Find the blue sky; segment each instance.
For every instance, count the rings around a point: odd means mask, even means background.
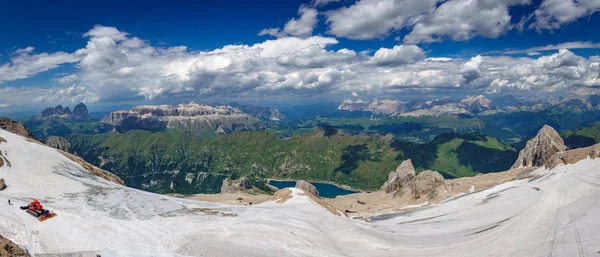
[[[173,103],[192,100],[208,102],[238,101],[255,102],[278,102],[337,101],[343,98],[376,98],[436,97],[450,94],[530,94],[534,92],[578,94],[592,94],[599,85],[597,66],[600,53],[600,36],[597,32],[600,22],[600,0],[501,0],[497,1],[483,0],[410,0],[216,1],[67,1],[7,2],[0,4],[0,30],[4,38],[0,42],[0,89],[12,97],[0,97],[0,113],[30,107],[58,104],[69,105],[80,101],[99,106],[115,106],[142,103]]]

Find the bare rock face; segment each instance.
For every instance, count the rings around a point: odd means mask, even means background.
[[[437,188],[445,184],[445,180],[442,175],[435,171],[429,170],[425,170],[417,175],[412,182],[412,192],[414,198],[419,198],[426,195],[431,199],[437,197]]]
[[[190,103],[174,105],[157,105],[137,106],[130,110],[126,110],[111,112],[107,117],[103,118],[101,122],[115,126],[116,131],[123,132],[135,129],[139,129],[153,131],[158,131],[168,128],[176,128],[184,131],[199,132],[215,131],[219,129],[225,133],[229,133],[234,131],[255,130],[259,130],[265,126],[264,122],[257,118],[248,114],[244,113],[237,108],[226,106],[209,106],[209,105],[190,102]]]
[[[250,181],[246,178],[245,177],[238,180],[226,179],[224,180],[222,185],[221,188],[221,193],[235,193],[241,191],[249,190],[253,188],[252,183],[251,185]]]
[[[51,136],[47,137],[44,143],[48,146],[49,146],[56,149],[62,150],[66,152],[70,152],[70,143],[64,138],[56,136]]]
[[[406,188],[411,181],[412,181],[416,174],[414,167],[410,159],[405,161],[401,165],[397,167],[395,171],[389,172],[388,179],[381,188],[387,193],[395,192],[400,189]]]
[[[317,197],[319,197],[319,194],[315,186],[308,182],[303,180],[300,180],[296,182],[295,188],[297,188],[301,189],[305,192]]]
[[[8,118],[4,117],[0,117],[0,128],[8,131],[12,133],[16,134],[29,138],[34,139],[34,137],[32,133],[22,124],[18,122]]]
[[[0,179],[0,191],[5,189],[6,187],[5,181],[4,179]]]
[[[73,108],[72,115],[73,118],[81,120],[87,120],[90,118],[89,115],[88,110],[85,104],[81,103],[80,103]]]
[[[560,136],[553,128],[545,124],[535,137],[528,141],[525,148],[519,152],[519,156],[512,168],[533,167],[537,167],[546,166],[552,162],[552,157],[557,153],[565,151],[566,149],[563,139]]]

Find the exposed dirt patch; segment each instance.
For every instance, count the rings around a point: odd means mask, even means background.
[[[275,192],[275,193],[270,199],[271,201],[275,201],[277,203],[284,203],[288,200],[292,198],[292,193],[291,189],[287,188]]]
[[[26,141],[33,143],[35,143],[46,146],[46,145],[39,141],[31,138],[25,138]]]
[[[91,174],[97,176],[98,176],[104,179],[118,184],[125,185],[124,181],[122,179],[115,175],[105,170],[100,169],[78,157],[72,154],[60,150],[56,150],[66,157],[73,161],[78,163],[79,164]]]
[[[27,252],[11,241],[1,236],[0,237],[0,256],[7,257],[17,257],[30,256]]]
[[[196,194],[188,196],[180,196],[188,199],[192,199],[207,202],[225,203],[226,204],[246,206],[254,205],[262,203],[268,201],[271,195],[267,194],[263,194],[257,193],[255,194],[247,192],[237,192],[235,193],[230,193],[208,194]]]
[[[185,215],[196,214],[200,213],[202,214],[214,216],[229,217],[236,217],[239,215],[235,213],[228,213],[219,211],[219,210],[207,208],[195,208],[191,209],[183,208],[185,209],[174,210],[176,211],[171,211],[159,214],[159,216],[166,217],[173,217]]]
[[[422,197],[418,199],[414,199],[410,194],[398,195],[394,198],[394,194],[387,194],[382,190],[345,195],[334,198],[321,199],[336,208],[349,211],[351,217],[367,217],[392,213],[405,212],[428,204],[437,203],[458,195],[462,193],[469,193],[472,186],[475,191],[482,190],[500,184],[514,180],[534,169],[513,169],[508,171],[502,172],[483,174],[477,176],[446,180],[445,185],[441,185],[436,189],[437,195],[432,198]]]
[[[3,166],[5,162],[8,167],[11,167],[10,161],[5,157],[4,157],[2,152],[0,150],[0,167],[4,167]]]
[[[325,202],[319,198],[311,194],[309,194],[299,193],[302,195],[307,195],[312,200],[333,214],[339,216],[341,216],[341,213],[345,214],[343,215],[346,216],[348,215],[344,212],[340,211],[329,204]]]
[[[0,137],[0,145],[2,143],[6,143],[7,142],[6,139],[5,139],[2,137]]]

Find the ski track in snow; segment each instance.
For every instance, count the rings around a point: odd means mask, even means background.
[[[249,207],[200,202],[154,194],[114,184],[90,175],[78,165],[51,148],[27,141],[21,137],[0,129],[0,136],[9,141],[0,145],[13,166],[0,168],[8,187],[0,193],[0,205],[3,201],[5,206],[0,213],[0,234],[27,248],[31,254],[80,252],[93,256],[141,257],[222,256],[549,256],[600,256],[595,252],[600,250],[600,160],[585,160],[573,165],[562,165],[552,170],[538,170],[536,179],[512,181],[486,190],[460,196],[446,202],[398,214],[375,217],[371,223],[333,215],[293,188],[293,198],[282,204],[271,202]],[[34,199],[40,200],[44,207],[56,212],[58,216],[41,223],[17,207]],[[10,197],[13,205],[6,203]]]

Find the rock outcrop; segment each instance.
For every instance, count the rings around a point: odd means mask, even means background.
[[[72,113],[72,117],[75,119],[83,120],[87,120],[90,118],[89,115],[88,110],[85,104],[81,103],[74,107]]]
[[[4,179],[0,179],[0,191],[5,189],[6,187],[5,181]]]
[[[400,189],[406,188],[416,175],[414,167],[410,159],[409,160],[405,160],[402,164],[397,167],[395,171],[390,172],[388,176],[388,180],[384,184],[381,189],[388,193],[394,192]]]
[[[222,185],[221,188],[221,193],[233,193],[252,189],[253,187],[249,180],[245,177],[238,180],[226,179],[224,180]]]
[[[441,174],[435,171],[429,170],[425,170],[417,175],[412,182],[412,193],[414,198],[419,198],[422,196],[427,195],[431,199],[437,197],[438,191],[438,187],[445,185],[445,180]]]
[[[49,146],[56,149],[62,150],[66,152],[70,152],[70,143],[64,138],[56,136],[51,136],[47,137],[44,143],[48,146]]]
[[[394,193],[393,197],[401,197],[410,190],[412,198],[417,199],[421,198],[423,196],[427,196],[430,200],[438,196],[438,188],[441,186],[445,186],[445,180],[442,175],[435,171],[429,170],[425,170],[417,175],[410,159],[405,161],[397,167],[396,171],[390,172],[388,179],[381,188],[386,193]]]
[[[29,256],[31,255],[27,251],[23,249],[13,242],[8,239],[1,236],[0,237],[0,256],[13,257],[22,257]]]
[[[0,117],[0,128],[19,135],[29,138],[34,139],[34,137],[32,133],[22,124],[18,122],[8,118],[4,117]]]
[[[295,188],[297,188],[301,189],[305,192],[314,196],[319,197],[319,194],[315,186],[308,182],[303,180],[300,180],[296,182]]]
[[[548,125],[544,125],[535,137],[528,141],[524,149],[520,151],[518,158],[512,168],[540,167],[545,166],[553,162],[552,157],[557,153],[565,151],[566,147],[563,140],[558,133],[558,132]]]

